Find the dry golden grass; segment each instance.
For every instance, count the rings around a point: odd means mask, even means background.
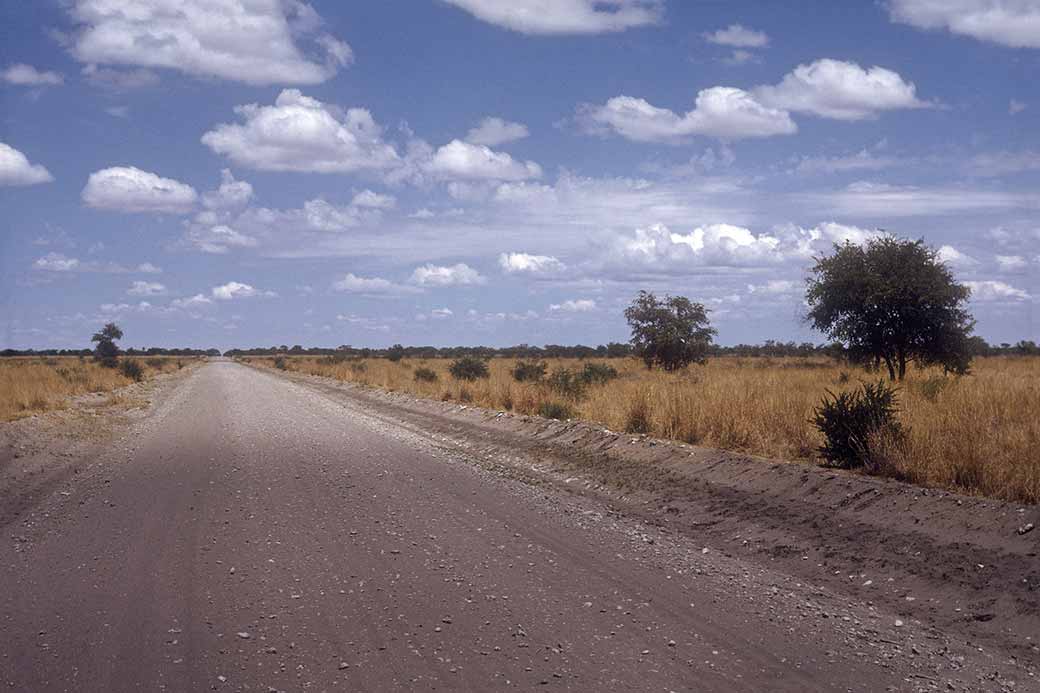
[[[70,397],[91,393],[105,393],[127,385],[133,382],[117,369],[101,367],[90,359],[81,360],[77,357],[19,357],[0,359],[0,421],[6,421],[65,407]],[[145,379],[153,377],[159,373],[178,369],[178,363],[185,365],[188,360],[169,357],[137,357],[137,361],[142,364]]]
[[[436,399],[467,402],[490,408],[535,415],[547,402],[565,404],[576,417],[619,431],[646,432],[653,436],[773,458],[816,461],[821,436],[809,419],[825,392],[857,387],[861,381],[877,380],[876,375],[823,358],[717,358],[678,374],[648,371],[635,359],[609,361],[621,377],[605,385],[590,387],[582,400],[562,398],[543,385],[516,382],[511,375],[514,360],[495,359],[490,362],[491,378],[470,383],[455,382],[448,373],[449,360],[391,362],[369,358],[360,370],[357,361],[334,362],[330,359],[301,357],[285,359],[288,369]],[[996,357],[976,360],[972,376],[947,378],[935,369],[911,371],[900,389],[900,420],[909,430],[904,446],[889,452],[889,473],[916,483],[1016,501],[1040,502],[1040,358]],[[413,377],[416,367],[428,367],[439,375],[437,382],[419,382]],[[581,369],[581,360],[550,360],[549,371],[564,367]],[[252,359],[270,367],[272,359]]]

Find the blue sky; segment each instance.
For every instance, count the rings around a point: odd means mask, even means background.
[[[979,334],[994,342],[1040,339],[1040,127],[1040,3],[1036,0],[900,0],[824,3],[797,13],[780,3],[667,0],[397,0],[361,3],[283,0],[71,0],[6,5],[0,61],[0,347],[82,347],[97,326],[112,319],[125,328],[127,345],[249,346],[299,343],[310,345],[601,343],[628,339],[621,311],[640,289],[686,295],[711,307],[722,344],[776,339],[819,340],[801,321],[804,279],[812,257],[844,239],[859,242],[882,232],[927,240],[972,289]]]

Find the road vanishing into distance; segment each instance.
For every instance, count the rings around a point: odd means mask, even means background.
[[[479,465],[344,395],[339,398],[299,380],[220,359],[206,364],[162,391],[150,413],[59,491],[2,528],[5,553],[0,571],[0,686],[16,691],[382,691],[386,690],[767,691],[1004,690],[998,682],[983,687],[979,673],[1004,657],[972,648],[954,651],[864,601],[850,599],[708,549],[694,537],[654,533],[595,498],[528,483]],[[1019,676],[1016,690],[1037,690]]]

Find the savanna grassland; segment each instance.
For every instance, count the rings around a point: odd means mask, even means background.
[[[130,384],[139,378],[146,379],[184,367],[191,359],[165,357],[144,357],[121,360],[121,364],[129,362],[139,364],[139,375],[134,369],[122,367],[111,368],[103,367],[90,358],[81,359],[73,356],[54,357],[13,357],[0,359],[0,421],[7,421],[66,407],[71,397],[92,393],[108,393]]]
[[[837,392],[879,379],[877,374],[828,358],[714,358],[675,374],[648,370],[636,358],[601,361],[617,371],[617,377],[600,384],[566,387],[567,380],[553,377],[555,371],[581,372],[587,362],[574,359],[549,359],[546,376],[537,382],[519,382],[513,377],[514,359],[491,359],[488,377],[462,382],[449,375],[450,360],[337,359],[333,357],[283,357],[277,364],[284,369],[447,401],[465,402],[493,409],[591,421],[616,431],[624,431],[778,459],[818,462],[821,435],[810,419],[826,392]],[[975,360],[970,376],[945,376],[940,369],[911,370],[899,390],[899,420],[907,433],[902,442],[889,448],[880,473],[924,485],[1023,502],[1040,502],[1040,357],[989,357]],[[256,364],[274,367],[274,358],[250,358]]]

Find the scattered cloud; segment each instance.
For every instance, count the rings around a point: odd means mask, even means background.
[[[1013,302],[1029,300],[1031,295],[1024,290],[1015,287],[1001,281],[987,280],[983,281],[968,281],[964,283],[971,289],[971,299],[980,302]]]
[[[184,0],[174,3],[167,0],[130,0],[116,4],[105,0],[75,0],[69,4],[69,12],[77,27],[70,39],[70,51],[77,60],[88,65],[108,65],[171,69],[196,77],[225,79],[255,85],[317,84],[334,76],[340,68],[353,62],[349,45],[322,31],[322,19],[310,5],[299,0],[284,2],[277,0]],[[306,54],[320,53],[324,59],[319,63]]]
[[[1013,116],[1018,114],[1027,109],[1027,105],[1023,102],[1013,98],[1009,101],[1008,113]]]
[[[499,257],[499,265],[506,273],[515,274],[523,273],[535,275],[555,274],[565,270],[565,265],[555,257],[542,255],[533,255],[525,253],[502,253]]]
[[[138,281],[134,281],[131,286],[127,291],[127,294],[137,296],[156,296],[166,294],[166,288],[163,284],[156,282]]]
[[[68,272],[76,270],[80,265],[80,261],[75,258],[67,257],[59,253],[52,252],[36,260],[33,264],[33,268],[39,270],[55,272]]]
[[[242,283],[235,281],[231,281],[227,283],[212,288],[211,293],[214,298],[220,300],[230,300],[256,297],[259,296],[272,297],[276,295],[274,292],[259,290],[248,284]]]
[[[751,91],[759,102],[767,106],[792,112],[806,113],[826,118],[851,121],[876,118],[880,112],[889,110],[926,108],[930,105],[917,98],[915,84],[905,81],[897,72],[877,66],[865,69],[855,63],[830,59],[821,59],[809,64],[802,64],[786,75],[778,85],[757,87]]]
[[[253,196],[253,186],[248,182],[236,180],[231,171],[225,168],[221,172],[221,185],[215,190],[204,193],[202,197],[203,206],[212,210],[220,210],[240,208],[248,203]]]
[[[497,117],[486,117],[474,128],[468,132],[465,139],[469,143],[491,147],[497,146],[525,138],[529,136],[528,128],[523,124],[504,120]]]
[[[884,141],[877,146],[864,148],[854,153],[835,156],[803,156],[797,159],[793,171],[800,174],[841,173],[859,171],[878,171],[899,165],[908,161],[884,153]]]
[[[1026,209],[1040,207],[1040,198],[1037,194],[955,187],[899,186],[882,183],[859,181],[838,190],[823,192],[794,193],[793,198],[816,210],[823,209],[828,213],[858,217],[881,218],[940,215],[997,209]]]
[[[334,290],[346,293],[370,296],[388,296],[416,293],[422,290],[415,287],[398,284],[384,278],[376,277],[369,278],[358,276],[352,273],[348,273],[341,278],[333,282],[332,286]]]
[[[224,254],[235,248],[257,247],[258,242],[254,237],[246,235],[223,224],[218,224],[210,226],[206,225],[193,224],[189,229],[186,240],[200,251],[212,254]]]
[[[769,38],[766,33],[745,27],[739,24],[733,24],[728,27],[703,35],[709,43],[737,48],[763,48],[769,44]]]
[[[761,284],[748,284],[747,289],[748,293],[760,296],[783,296],[801,293],[805,288],[805,283],[793,280],[770,280]]]
[[[730,87],[713,87],[698,92],[693,110],[681,115],[670,110],[654,106],[644,99],[627,96],[614,97],[601,106],[585,105],[579,107],[577,118],[586,131],[595,134],[613,133],[637,142],[685,143],[693,136],[698,135],[730,140],[792,134],[797,132],[797,127],[786,111],[765,106],[746,91]]]
[[[411,277],[411,282],[419,286],[440,287],[476,285],[484,284],[486,280],[478,271],[463,263],[459,263],[452,266],[438,266],[429,264],[416,268]]]
[[[486,146],[455,140],[439,148],[425,167],[428,172],[441,179],[448,180],[491,180],[516,181],[542,177],[542,168],[536,163],[531,161],[523,162],[515,160],[507,153],[497,152]]]
[[[377,193],[366,189],[356,194],[352,200],[351,205],[356,208],[361,208],[387,210],[396,207],[396,198],[391,195]]]
[[[297,89],[286,89],[280,93],[273,106],[264,106],[254,103],[236,107],[235,111],[245,122],[220,124],[202,136],[201,141],[216,153],[227,156],[237,164],[258,170],[330,173],[345,173],[361,171],[380,171],[400,165],[400,159],[393,146],[382,140],[382,130],[366,109],[352,108],[345,111],[304,95]]]
[[[55,86],[63,84],[64,80],[62,75],[53,71],[41,71],[30,65],[22,63],[17,63],[9,66],[0,73],[0,79],[10,84],[20,86]]]
[[[196,308],[213,304],[213,300],[203,294],[199,293],[189,297],[175,299],[171,302],[171,306],[175,308],[186,309]]]
[[[38,164],[32,164],[22,152],[0,141],[0,186],[24,186],[54,181],[52,174],[43,166]]]
[[[91,173],[81,195],[84,203],[93,208],[131,213],[143,212],[181,214],[189,212],[194,207],[197,197],[196,191],[190,185],[130,166],[107,168]]]
[[[920,29],[933,30],[947,30],[951,33],[1015,48],[1040,48],[1040,6],[1030,0],[889,0],[888,7],[892,21],[907,24]]]
[[[1019,255],[996,255],[995,259],[1001,272],[1012,273],[1022,271],[1028,267],[1028,261],[1023,257]]]
[[[943,245],[937,250],[939,260],[948,265],[955,268],[967,268],[975,266],[979,264],[976,259],[962,252],[950,245]]]
[[[577,313],[590,312],[597,309],[597,305],[595,301],[590,299],[575,299],[573,300],[567,300],[559,304],[551,304],[548,309],[552,312],[560,312]]]
[[[595,34],[623,31],[632,28],[652,25],[661,21],[664,9],[662,0],[554,0],[550,3],[543,0],[511,0],[505,3],[498,0],[442,0],[466,11],[482,21],[520,33],[534,35]]]

